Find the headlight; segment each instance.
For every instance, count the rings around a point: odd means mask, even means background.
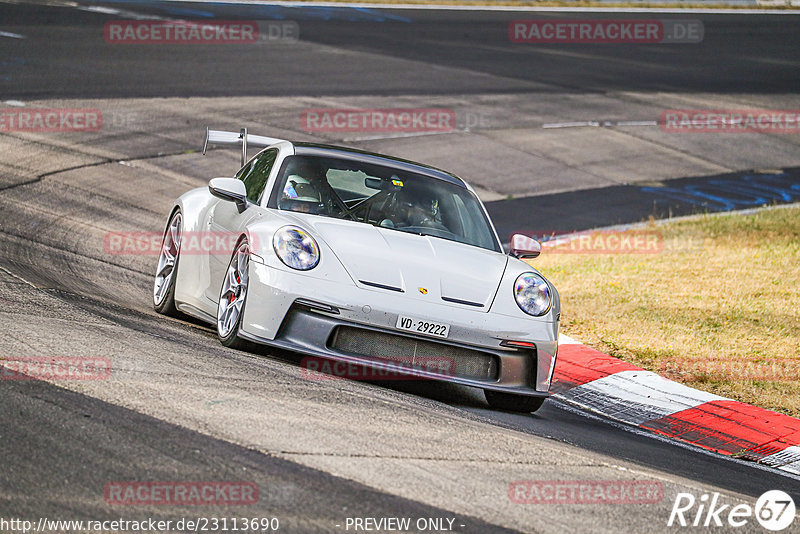
[[[278,257],[283,263],[291,268],[299,270],[309,270],[314,268],[318,264],[320,256],[318,245],[311,236],[299,228],[288,226],[279,229],[275,234],[273,238],[273,247]]]
[[[544,279],[540,275],[529,272],[521,274],[516,280],[514,287],[514,295],[516,302],[522,311],[533,316],[540,316],[545,314],[549,310],[551,303],[551,297],[549,287]]]

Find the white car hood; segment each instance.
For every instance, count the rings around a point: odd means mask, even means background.
[[[402,290],[408,297],[441,303],[443,298],[450,303],[488,312],[501,280],[508,261],[506,254],[430,236],[422,236],[356,222],[303,214],[282,212],[290,218],[295,218],[329,246],[355,281],[362,287],[380,290],[395,291]]]

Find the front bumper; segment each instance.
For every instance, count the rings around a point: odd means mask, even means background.
[[[436,347],[456,361],[454,370],[464,369],[459,363],[462,354],[466,359],[472,354],[487,361],[493,361],[486,373],[436,372],[416,368],[407,370],[411,375],[528,396],[547,396],[555,363],[558,323],[530,317],[514,317],[458,307],[433,301],[429,303],[384,290],[363,289],[350,284],[305,276],[301,273],[286,272],[252,261],[247,302],[239,335],[254,342],[275,346],[307,354],[396,372],[397,364],[382,357],[339,349],[335,341],[338,329],[344,327],[374,333],[374,337],[385,339],[390,335],[401,345],[418,339],[428,352],[437,352]],[[450,324],[450,333],[447,339],[413,335],[394,327],[400,314]],[[536,348],[524,349],[504,347],[499,344],[505,340],[532,342]]]

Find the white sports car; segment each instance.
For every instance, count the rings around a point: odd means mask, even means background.
[[[184,313],[215,325],[222,344],[242,348],[251,343],[275,346],[368,369],[401,370],[403,375],[451,382],[482,388],[490,406],[503,410],[529,412],[537,410],[548,395],[556,359],[560,304],[557,291],[541,274],[520,259],[539,255],[539,242],[520,235],[512,236],[510,254],[506,254],[483,205],[467,183],[446,171],[396,158],[342,147],[288,141],[253,135],[243,129],[240,133],[207,130],[203,154],[209,143],[242,145],[242,167],[233,178],[213,178],[207,188],[194,189],[177,198],[166,225],[154,286],[154,308],[169,316]],[[207,235],[215,246],[189,250],[188,240]],[[248,146],[266,147],[245,164]]]

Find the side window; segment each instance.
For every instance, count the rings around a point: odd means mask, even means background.
[[[271,149],[262,153],[258,156],[250,161],[247,165],[240,170],[236,177],[244,182],[247,194],[247,199],[254,203],[257,203],[266,185],[271,170],[278,154],[278,149]]]

